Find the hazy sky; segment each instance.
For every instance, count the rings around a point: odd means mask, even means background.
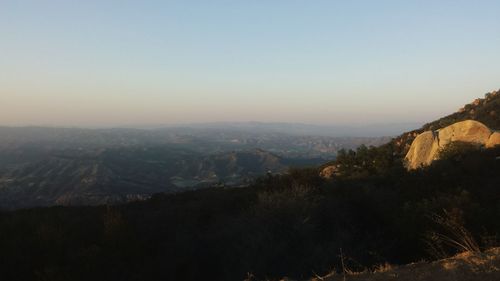
[[[500,1],[436,1],[393,1],[245,0],[211,1],[83,0],[79,1],[63,0],[46,1],[0,0],[0,125],[57,125],[70,126],[159,124],[222,121],[268,121],[330,124],[428,121],[456,110],[464,103],[500,87]]]

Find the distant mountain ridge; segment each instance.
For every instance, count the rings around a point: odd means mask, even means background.
[[[355,148],[361,144],[376,145],[386,142],[388,138],[304,136],[292,135],[272,131],[225,128],[173,128],[144,130],[138,129],[97,129],[29,127],[25,128],[0,127],[0,207],[14,208],[37,206],[103,204],[145,199],[155,193],[171,193],[212,186],[238,186],[247,185],[254,179],[267,173],[282,173],[290,167],[314,166],[333,158],[341,148]]]
[[[0,127],[0,152],[14,148],[28,149],[34,147],[48,149],[94,149],[114,147],[128,147],[140,145],[164,145],[179,148],[187,148],[204,153],[215,153],[223,151],[260,148],[282,155],[300,157],[302,153],[307,157],[319,157],[333,157],[340,148],[354,148],[362,144],[371,145],[379,145],[388,141],[391,137],[334,137],[315,135],[294,135],[271,130],[224,128],[196,128],[180,127],[149,130],[141,129],[93,129],[71,128],[19,127]]]
[[[239,131],[245,131],[268,132],[288,134],[300,136],[311,136],[344,137],[384,137],[397,135],[401,132],[419,125],[420,124],[415,122],[397,123],[383,123],[348,125],[321,125],[297,123],[284,123],[262,122],[214,122],[212,123],[197,123],[181,125],[173,125],[165,128],[206,129],[229,129]]]
[[[205,186],[221,184],[236,186],[249,183],[252,178],[270,172],[275,173],[284,172],[288,166],[284,159],[271,153],[261,150],[222,153],[204,156],[184,150],[151,147],[147,148],[121,148],[105,149],[91,152],[69,151],[54,153],[39,160],[25,164],[0,175],[0,207],[26,207],[33,206],[97,204],[113,203],[148,198],[151,194],[164,192],[168,193],[188,190]]]

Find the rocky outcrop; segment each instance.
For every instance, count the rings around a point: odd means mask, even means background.
[[[324,168],[320,171],[320,176],[325,179],[331,179],[338,175],[338,166],[336,165],[331,165]]]
[[[467,120],[465,121],[458,122],[439,130],[435,131],[426,131],[417,136],[411,145],[409,150],[405,157],[406,163],[408,169],[415,169],[419,167],[428,165],[438,158],[439,152],[442,148],[452,142],[457,142],[457,141],[477,144],[489,148],[500,144],[500,133],[494,132],[480,122],[472,120]]]

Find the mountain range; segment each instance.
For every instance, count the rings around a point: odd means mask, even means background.
[[[6,208],[59,205],[80,205],[114,203],[145,199],[156,193],[166,192],[171,193],[217,185],[234,187],[247,185],[259,176],[269,173],[282,173],[291,167],[313,166],[334,158],[338,150],[345,148],[354,148],[362,144],[379,145],[389,138],[307,136],[271,131],[274,125],[264,130],[232,127],[202,128],[124,129],[94,129],[27,127],[22,128],[0,127],[0,206]]]

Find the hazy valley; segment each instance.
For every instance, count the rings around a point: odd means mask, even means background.
[[[212,186],[238,187],[248,185],[257,177],[269,173],[282,173],[291,167],[315,166],[335,158],[336,153],[341,149],[352,149],[362,144],[379,146],[390,138],[311,136],[295,133],[284,125],[279,133],[279,128],[275,125],[263,129],[247,128],[176,128],[154,129],[76,129],[34,127],[16,128],[4,127],[0,129],[0,206],[7,208],[38,206],[117,203],[149,198],[153,193],[176,192]]]

